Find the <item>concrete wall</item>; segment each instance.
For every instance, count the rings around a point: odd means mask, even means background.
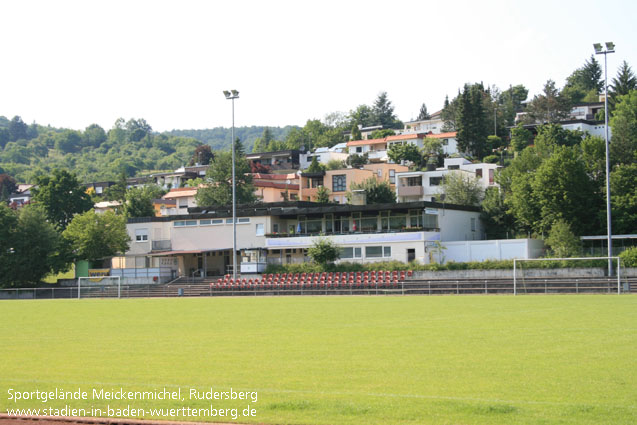
[[[470,240],[450,242],[442,242],[445,249],[442,254],[446,261],[465,262],[491,260],[502,260],[518,258],[526,259],[539,257],[543,250],[543,241],[531,239],[510,239],[506,240],[478,240],[474,241]]]
[[[480,213],[476,212],[462,211],[438,208],[438,221],[441,232],[440,236],[442,241],[473,241],[483,239],[484,235],[483,225],[480,219]],[[472,231],[472,218],[475,226]]]
[[[503,269],[501,270],[466,270],[444,271],[414,271],[413,276],[414,279],[494,279],[513,279],[513,269]],[[605,277],[607,270],[604,268],[561,268],[557,269],[524,269],[524,277],[544,277],[548,278],[553,277]],[[622,270],[622,277],[637,277],[637,268],[627,268]],[[518,270],[518,278],[522,278],[522,273]]]

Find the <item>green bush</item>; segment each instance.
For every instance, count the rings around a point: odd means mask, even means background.
[[[626,267],[637,267],[637,247],[632,247],[625,250],[619,255],[620,259],[620,264]]]
[[[500,160],[500,156],[496,155],[488,155],[483,158],[483,162],[486,163],[490,163],[494,164],[499,162]]]

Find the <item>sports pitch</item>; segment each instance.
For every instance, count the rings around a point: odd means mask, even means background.
[[[637,424],[637,297],[628,295],[553,296],[335,297],[272,297],[22,301],[0,301],[3,337],[0,346],[0,411],[10,408],[72,407],[201,408],[255,408],[256,416],[159,417],[155,419],[283,424]],[[185,400],[35,400],[15,402],[8,400],[8,388],[19,391],[87,390],[146,392],[181,389]],[[258,400],[189,400],[190,391],[204,393],[210,390],[258,392]]]

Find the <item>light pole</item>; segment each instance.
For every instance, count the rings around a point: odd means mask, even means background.
[[[235,168],[235,148],[234,125],[234,99],[239,98],[239,92],[236,90],[223,91],[223,92],[227,100],[232,100],[232,128],[231,135],[232,141],[231,145],[232,153],[232,212],[233,220],[232,218],[233,226],[233,250],[232,254],[233,264],[233,278],[235,281],[237,276],[236,257],[236,191]]]
[[[604,85],[605,123],[605,144],[606,166],[606,183],[607,217],[607,234],[608,256],[608,272],[610,277],[612,274],[612,240],[611,217],[610,171],[609,148],[608,115],[608,95],[607,72],[607,54],[615,52],[615,46],[613,42],[605,42],[605,50],[600,43],[594,43],[595,54],[604,54],[604,69],[605,81]]]

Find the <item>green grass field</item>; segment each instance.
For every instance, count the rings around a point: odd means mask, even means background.
[[[231,420],[226,417],[186,418],[194,420],[281,424],[637,424],[637,297],[628,295],[561,296],[323,297],[290,297],[20,301],[0,301],[3,337],[0,346],[0,407],[46,407],[41,401],[9,403],[7,390],[70,390],[99,388],[132,390],[175,389],[225,390],[258,391],[258,401],[212,401],[214,407],[256,408],[256,417]],[[47,405],[162,407],[210,407],[211,401],[186,400],[182,401],[50,401]]]

